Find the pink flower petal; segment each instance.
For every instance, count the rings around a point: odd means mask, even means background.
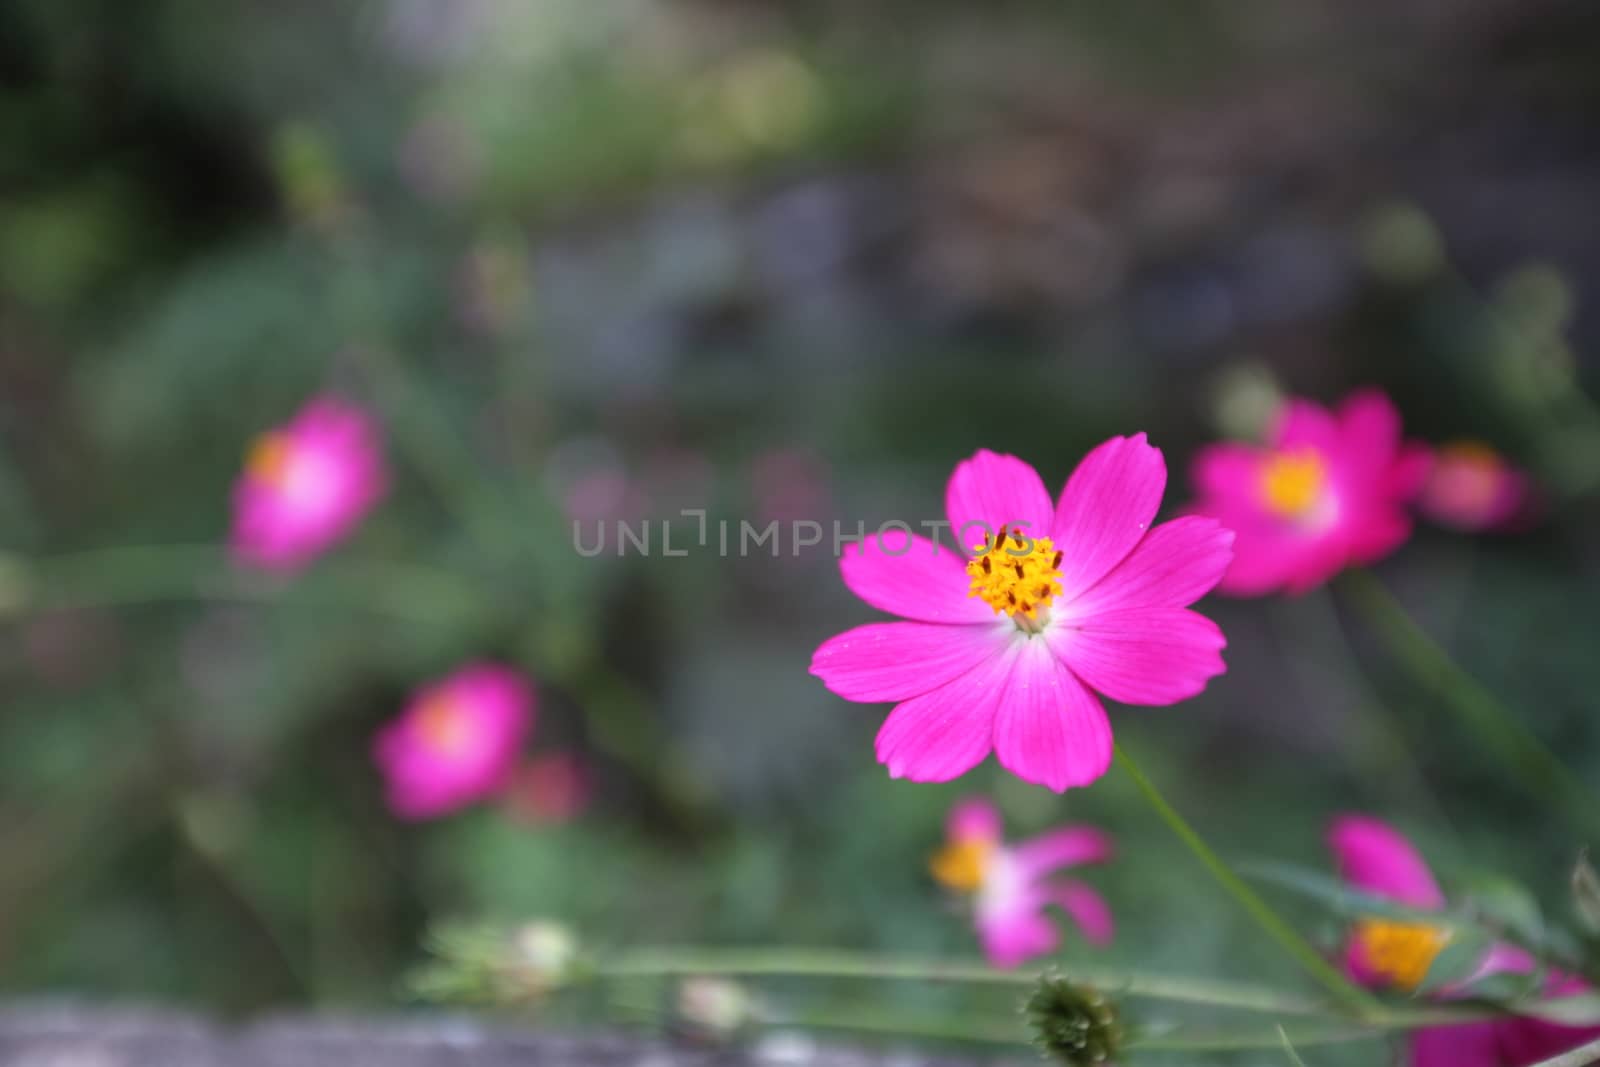
[[[861,702],[900,701],[934,690],[962,676],[989,657],[999,654],[1018,631],[1009,619],[982,625],[954,626],[912,622],[873,623],[851,629],[825,642],[814,654],[810,670],[834,693],[849,700]]]
[[[1030,878],[1038,878],[1060,869],[1087,864],[1104,862],[1110,859],[1114,851],[1114,844],[1110,835],[1096,828],[1084,826],[1070,826],[1047,832],[1016,845],[1010,850],[1012,859],[1020,871]]]
[[[1029,904],[979,916],[977,925],[981,946],[989,962],[998,969],[1013,969],[1033,958],[1053,952],[1060,943],[1060,933],[1049,919]]]
[[[1049,495],[1040,476],[1033,467],[1015,456],[982,450],[958,464],[947,486],[946,507],[953,537],[963,551],[970,553],[972,546],[982,542],[985,534],[997,534],[1002,523],[1008,528],[1020,527],[1026,537],[1048,536],[1051,527],[1052,511]]]
[[[1316,450],[1325,458],[1339,455],[1341,443],[1341,427],[1335,417],[1322,407],[1310,401],[1299,399],[1291,399],[1285,403],[1278,416],[1276,427],[1271,435],[1273,449],[1284,451],[1295,451],[1308,448]]]
[[[1227,642],[1214,622],[1188,609],[1157,608],[1111,612],[1048,629],[1045,636],[1056,655],[1091,688],[1118,702],[1141,705],[1166,705],[1197,695],[1210,680],[1227,669],[1220,654]]]
[[[1432,1027],[1418,1030],[1410,1037],[1409,1067],[1505,1067],[1510,1062],[1501,1058],[1498,1043],[1499,1024],[1491,1020],[1450,1026]]]
[[[1215,587],[1232,562],[1234,534],[1213,519],[1189,515],[1155,527],[1130,555],[1064,609],[1070,616],[1086,616],[1108,611],[1142,608],[1181,608],[1190,605]]]
[[[1114,922],[1110,908],[1099,892],[1087,885],[1076,881],[1066,880],[1048,886],[1047,891],[1051,899],[1061,906],[1090,943],[1098,947],[1104,947],[1114,939]]]
[[[1258,497],[1261,477],[1262,452],[1254,447],[1232,443],[1218,443],[1201,448],[1191,467],[1191,479],[1202,496],[1214,500],[1228,500],[1248,503],[1253,507]]]
[[[1148,444],[1142,432],[1130,438],[1112,438],[1089,453],[1069,478],[1057,503],[1051,534],[1056,547],[1063,552],[1061,576],[1063,602],[1070,602],[1126,558],[1147,533],[1159,507],[1168,477],[1162,452]]]
[[[1407,839],[1387,824],[1367,816],[1347,815],[1335,819],[1328,834],[1328,843],[1335,856],[1341,877],[1359,890],[1420,909],[1438,908],[1444,904],[1444,897],[1425,862]]]
[[[999,702],[993,729],[994,746],[999,763],[1018,777],[1060,792],[1069,787],[1087,785],[1104,775],[1112,756],[1112,737],[1109,723],[1099,702],[1057,658],[1043,640],[1022,640],[1005,692]]]
[[[876,754],[892,776],[922,782],[946,781],[961,776],[984,759],[993,746],[995,715],[1017,656],[1018,641],[1000,655],[992,657],[958,679],[932,691],[899,704],[886,719],[876,738]]]
[[[946,825],[947,836],[954,841],[982,841],[999,843],[1002,837],[1002,825],[1000,813],[992,801],[983,797],[968,797],[954,805],[948,815]]]
[[[993,621],[996,617],[992,608],[980,599],[968,597],[969,582],[963,557],[948,543],[937,544],[922,537],[890,529],[847,547],[840,561],[841,574],[848,588],[872,607],[913,620],[935,623],[976,623]]]
[[[1351,472],[1368,484],[1382,478],[1392,463],[1401,445],[1401,420],[1395,406],[1385,394],[1375,389],[1363,389],[1348,395],[1341,405],[1337,415],[1340,439],[1339,454]]]

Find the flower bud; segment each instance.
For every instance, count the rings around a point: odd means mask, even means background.
[[[1043,975],[1022,1009],[1034,1033],[1035,1043],[1048,1056],[1069,1067],[1094,1067],[1115,1062],[1125,1034],[1115,1004],[1093,986],[1075,983],[1057,975]]]

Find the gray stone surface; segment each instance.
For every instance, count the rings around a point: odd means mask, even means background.
[[[374,1018],[274,1018],[231,1027],[166,1010],[53,1003],[0,1007],[0,1067],[609,1067],[791,1067],[807,1063],[832,1067],[959,1067],[981,1061],[930,1057],[910,1051],[864,1051],[817,1042],[808,1036],[775,1034],[738,1048],[711,1048],[625,1034],[564,1034],[540,1032],[461,1016]],[[1010,1062],[1029,1062],[1025,1053]]]

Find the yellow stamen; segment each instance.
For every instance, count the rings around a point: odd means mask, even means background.
[[[948,888],[961,892],[975,892],[981,887],[994,849],[993,842],[981,839],[965,839],[951,842],[933,856],[930,862],[930,871],[937,881]]]
[[[1319,454],[1314,449],[1304,449],[1296,451],[1276,453],[1267,460],[1261,472],[1261,491],[1268,509],[1283,518],[1297,519],[1305,516],[1321,499],[1326,482],[1326,468]]]
[[[984,543],[972,547],[977,556],[966,565],[971,582],[969,596],[979,596],[997,612],[1037,621],[1039,609],[1047,605],[1052,596],[1061,594],[1060,573],[1061,554],[1047,537],[1025,539],[1019,529],[1008,533],[1003,530],[999,535],[986,536]]]
[[[1422,983],[1437,956],[1450,941],[1453,934],[1448,929],[1424,923],[1412,923],[1367,917],[1357,924],[1355,934],[1368,968],[1400,989],[1413,990]]]
[[[430,748],[442,755],[453,755],[462,751],[470,740],[471,731],[468,719],[456,702],[444,697],[434,697],[426,702],[418,712],[417,729],[424,743]]]
[[[286,478],[293,446],[287,435],[279,432],[271,432],[259,436],[252,445],[246,458],[246,468],[251,477],[275,486],[281,485]]]

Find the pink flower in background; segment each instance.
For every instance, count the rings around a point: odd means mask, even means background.
[[[1014,456],[982,451],[958,465],[947,487],[949,525],[971,556],[894,529],[847,548],[840,565],[845,584],[867,604],[906,620],[860,626],[822,644],[810,668],[837,695],[859,702],[898,702],[876,737],[877,756],[893,777],[938,782],[959,777],[994,751],[1001,765],[1019,777],[1058,790],[1091,783],[1107,771],[1113,736],[1098,694],[1129,704],[1168,705],[1192,696],[1223,670],[1224,635],[1213,622],[1186,608],[1214,586],[1230,561],[1232,534],[1210,518],[1186,517],[1151,528],[1168,477],[1162,453],[1139,436],[1111,439],[1090,452],[1071,476],[1054,507],[1037,471]]]
[[[1486,531],[1503,529],[1526,517],[1535,502],[1531,480],[1490,447],[1477,442],[1464,441],[1446,444],[1437,449],[1418,501],[1419,509],[1435,522],[1465,531]]]
[[[975,923],[985,955],[996,967],[1011,968],[1057,949],[1061,933],[1046,911],[1048,905],[1059,906],[1093,945],[1104,946],[1113,938],[1113,919],[1104,899],[1092,888],[1075,880],[1050,877],[1061,869],[1108,861],[1114,852],[1111,837],[1086,825],[1063,827],[1008,847],[1002,839],[1000,817],[992,802],[974,797],[954,805],[947,820],[947,844],[930,862],[934,878],[948,888],[972,896]]]
[[[500,791],[508,783],[533,720],[535,698],[525,677],[507,667],[475,663],[418,692],[400,717],[378,732],[373,756],[387,783],[387,800],[392,811],[404,819],[424,819],[442,816]]]
[[[507,809],[515,818],[530,824],[557,824],[571,821],[587,807],[593,790],[589,768],[578,755],[568,752],[551,752],[533,758],[514,771],[505,794]]]
[[[1348,566],[1373,562],[1391,553],[1409,537],[1412,526],[1404,505],[1419,491],[1429,460],[1424,446],[1402,442],[1399,416],[1384,394],[1368,389],[1351,395],[1335,413],[1304,400],[1289,400],[1280,411],[1267,448],[1228,442],[1207,447],[1198,457],[1193,472],[1199,497],[1192,511],[1213,517],[1236,533],[1234,562],[1217,588],[1222,592],[1249,597],[1277,591],[1303,592],[1321,584]]]
[[[1410,1036],[1410,1067],[1525,1067],[1596,1037],[1600,1029],[1567,1027],[1532,1018],[1515,1016],[1419,1030]],[[1327,838],[1343,879],[1359,891],[1422,911],[1442,910],[1446,900],[1428,867],[1409,840],[1387,824],[1367,816],[1347,815],[1334,820]],[[1367,985],[1414,991],[1424,981],[1435,959],[1452,938],[1448,925],[1371,916],[1355,923],[1345,954],[1346,968],[1352,978]],[[1464,995],[1472,982],[1496,973],[1532,974],[1538,965],[1529,954],[1513,945],[1491,945],[1474,973],[1464,981],[1440,991],[1440,997]],[[1542,989],[1546,997],[1564,997],[1588,991],[1581,979],[1551,970]]]
[[[387,479],[376,426],[365,413],[330,397],[318,397],[301,410],[291,422],[258,438],[249,452],[244,471],[235,488],[232,548],[236,557],[253,565],[282,570],[297,570],[350,534],[386,491]]]

